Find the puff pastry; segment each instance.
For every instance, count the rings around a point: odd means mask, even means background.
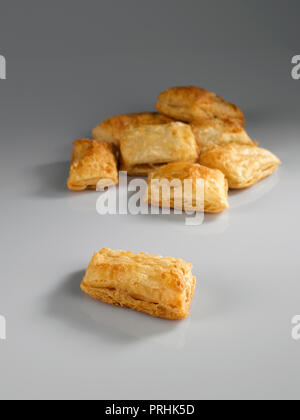
[[[81,289],[89,295],[104,302],[117,306],[126,307],[158,317],[170,319],[179,319],[184,318],[188,315],[194,291],[196,279],[192,274],[192,265],[180,259],[168,258],[143,253],[137,254],[125,251],[118,250],[102,249],[93,256],[82,282]]]
[[[122,171],[127,172],[129,176],[146,177],[148,176],[150,172],[161,167],[163,165],[161,164],[146,164],[142,165],[128,166],[121,160],[120,169]]]
[[[249,145],[257,145],[257,143],[252,141],[247,133],[242,126],[235,122],[231,120],[212,119],[210,120],[206,120],[202,122],[196,123],[192,123],[191,126],[197,142],[202,152],[206,147],[214,145],[225,145],[231,143],[235,143]]]
[[[201,154],[200,160],[201,164],[211,168],[219,169],[223,172],[229,183],[229,187],[232,189],[239,189],[246,188],[256,183],[276,171],[280,164],[280,160],[268,150],[259,147],[236,144],[231,143],[227,145],[221,146],[216,145],[208,148]]]
[[[245,118],[243,112],[235,105],[225,101],[214,93],[198,87],[189,86],[187,87],[173,87],[161,93],[158,97],[158,101],[156,105],[157,110],[163,114],[176,119],[187,122],[200,121],[217,118],[224,119],[231,119],[241,125],[245,125]]]
[[[196,162],[199,158],[199,148],[196,141],[190,126],[179,122],[173,122],[168,124],[151,126],[143,126],[126,132],[121,139],[121,169],[126,170],[131,175],[138,175],[136,174],[146,175],[156,167],[170,162],[183,161]]]
[[[79,191],[87,189],[96,189],[97,184],[101,179],[103,182],[102,187],[106,187],[118,184],[118,174],[117,161],[113,151],[112,145],[104,142],[99,142],[87,139],[78,139],[73,143],[74,147],[73,150],[69,176],[67,184],[69,189],[75,191]]]
[[[183,162],[167,164],[149,175],[147,197],[149,204],[157,205],[161,207],[166,207],[164,200],[170,201],[170,208],[176,208],[182,210],[203,211],[203,206],[206,213],[217,213],[229,208],[228,199],[228,183],[221,171],[207,168],[198,164],[194,164]],[[175,180],[181,180],[180,184],[175,184],[166,197],[163,197],[164,191],[161,184],[154,183],[155,180],[161,181],[166,179],[171,183]],[[204,181],[200,188],[204,188],[204,198],[197,203],[197,180],[202,180]],[[192,180],[192,189],[187,191],[184,187],[184,180]]]
[[[116,116],[106,119],[100,124],[94,128],[92,133],[94,138],[99,141],[105,141],[113,144],[119,148],[120,143],[120,139],[125,131],[139,127],[143,125],[152,125],[169,123],[173,120],[168,117],[158,113],[149,113],[139,113],[125,114]]]

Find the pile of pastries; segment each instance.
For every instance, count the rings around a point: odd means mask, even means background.
[[[244,128],[245,120],[243,112],[236,106],[227,102],[215,94],[197,87],[175,87],[167,90],[159,95],[156,107],[158,112],[121,115],[106,119],[93,130],[93,139],[80,139],[75,141],[73,151],[68,184],[69,190],[80,191],[87,189],[96,189],[100,182],[102,188],[118,184],[119,171],[126,171],[131,176],[148,176],[148,190],[146,198],[150,203],[162,207],[163,204],[161,194],[153,198],[152,181],[192,180],[192,195],[196,194],[196,185],[200,179],[204,188],[204,212],[217,213],[228,208],[228,190],[247,188],[273,173],[279,166],[280,160],[268,150],[260,148],[248,135]],[[83,291],[94,298],[117,306],[126,307],[158,317],[172,319],[181,319],[188,315],[195,288],[196,279],[192,272],[192,265],[182,260],[141,253],[135,254],[127,251],[106,249],[95,253],[88,267],[81,285]],[[170,208],[176,208],[178,201],[175,196],[175,189],[172,189],[169,204]],[[180,203],[181,209],[188,210],[184,201]],[[192,196],[193,210],[195,200]]]
[[[204,183],[204,211],[211,213],[217,213],[228,208],[228,189],[241,189],[249,187],[275,172],[280,164],[280,160],[268,150],[258,147],[258,143],[252,140],[244,129],[245,119],[243,112],[237,106],[230,103],[213,93],[201,88],[191,86],[170,88],[159,95],[156,107],[158,112],[121,115],[106,119],[95,128],[92,133],[93,139],[80,139],[75,141],[69,175],[68,186],[70,190],[78,191],[95,188],[102,179],[107,187],[118,184],[119,170],[126,171],[131,176],[147,176],[149,181],[147,200],[152,203],[150,184],[153,180],[166,179],[170,181],[178,178],[182,181],[189,179],[196,183],[200,178]],[[171,197],[170,207],[175,207],[175,198]],[[162,206],[161,200],[153,204]],[[182,202],[182,208],[186,210]]]

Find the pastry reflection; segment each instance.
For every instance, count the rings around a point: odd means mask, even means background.
[[[257,201],[262,198],[266,195],[277,186],[280,180],[279,172],[277,172],[271,177],[269,177],[261,181],[255,185],[250,188],[243,190],[230,190],[229,196],[230,208],[232,209],[241,207]]]

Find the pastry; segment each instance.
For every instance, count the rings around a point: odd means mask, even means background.
[[[213,93],[201,88],[190,86],[188,87],[176,87],[168,89],[159,95],[156,107],[159,112],[163,114],[181,121],[191,122],[200,121],[217,118],[224,119],[230,119],[236,122],[240,125],[245,125],[245,118],[243,113],[237,106],[225,101],[220,97]]]
[[[229,183],[229,188],[234,189],[239,189],[246,188],[256,183],[276,171],[281,161],[273,154],[269,151],[265,149],[257,147],[231,143],[227,145],[221,146],[216,145],[208,148],[201,154],[200,160],[201,164],[210,168],[218,169],[223,172]]]
[[[147,177],[151,171],[152,171],[161,167],[163,165],[161,164],[148,164],[132,166],[126,166],[121,159],[120,169],[121,171],[126,172],[130,176],[135,177],[133,176],[140,177]]]
[[[149,204],[189,211],[204,211],[208,213],[218,213],[228,208],[228,183],[221,171],[207,168],[198,164],[193,164],[185,162],[173,163],[163,166],[155,171],[150,173],[148,181],[148,189],[146,198],[148,199]],[[162,183],[167,180],[173,188],[165,190],[168,186],[164,187]],[[199,184],[198,197],[197,196],[197,181],[202,179],[202,183]],[[187,180],[191,180],[190,187],[184,184]]]
[[[82,282],[81,289],[92,297],[116,306],[126,307],[158,317],[170,319],[179,319],[184,318],[188,315],[193,294],[196,280],[192,273],[192,265],[180,259],[168,258],[143,253],[137,254],[126,251],[103,249],[93,256]]]
[[[143,126],[126,132],[121,139],[121,169],[126,171],[131,175],[136,175],[138,170],[146,175],[156,167],[170,162],[183,161],[196,162],[199,158],[199,149],[190,126],[179,122],[173,122],[168,124],[151,126]]]
[[[247,133],[242,126],[235,122],[231,120],[211,119],[212,120],[207,120],[197,123],[192,123],[191,126],[197,142],[202,152],[207,146],[218,145],[225,145],[229,143],[234,143],[250,145],[257,145],[257,143],[253,142]]]
[[[169,123],[173,120],[168,117],[158,113],[138,113],[126,114],[120,115],[105,119],[101,124],[94,128],[92,133],[94,138],[99,141],[105,141],[113,144],[119,148],[120,143],[120,139],[126,130],[135,128],[139,127],[143,125],[152,125]]]
[[[98,182],[102,181],[101,187],[106,187],[118,184],[118,174],[117,161],[113,151],[112,145],[104,142],[99,142],[87,139],[79,139],[74,142],[74,146],[73,150],[69,176],[67,184],[69,189],[75,191],[79,191],[87,189],[96,189]]]

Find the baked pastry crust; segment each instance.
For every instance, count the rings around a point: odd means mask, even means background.
[[[218,169],[223,172],[229,183],[229,188],[234,189],[243,189],[251,186],[270,175],[276,170],[280,164],[279,158],[269,151],[259,147],[236,144],[231,143],[223,146],[212,146],[206,149],[201,155],[200,161],[202,165],[212,168]]]
[[[92,297],[117,306],[126,307],[158,317],[170,319],[179,319],[184,318],[188,315],[194,291],[196,279],[192,274],[192,265],[180,259],[164,258],[160,256],[140,253],[136,254],[130,252],[118,250],[102,249],[93,256],[82,282],[81,289]]]
[[[153,113],[148,112],[144,113],[135,113],[119,115],[106,119],[96,127],[93,130],[92,134],[94,139],[98,141],[105,141],[113,144],[118,147],[120,146],[120,139],[125,131],[139,127],[143,125],[150,125],[165,124],[173,121],[172,119],[164,115],[157,113]]]
[[[122,161],[121,159],[120,170],[126,172],[129,176],[146,177],[154,170],[155,170],[159,168],[164,165],[162,164],[147,164],[131,166],[126,166]]]
[[[191,86],[185,87],[173,87],[161,93],[158,97],[158,101],[156,107],[159,112],[175,119],[188,122],[200,121],[217,118],[222,119],[230,119],[236,122],[240,125],[245,125],[245,118],[243,112],[235,105],[225,101],[219,96],[202,88]]]
[[[237,123],[231,120],[212,119],[210,120],[206,120],[202,122],[196,123],[192,123],[191,126],[197,142],[202,152],[206,148],[213,145],[225,145],[231,143],[243,144],[251,146],[259,144],[254,142],[253,142],[243,127]]]
[[[152,169],[153,171],[153,165],[162,165],[170,162],[183,161],[196,162],[199,158],[199,148],[196,142],[195,138],[189,125],[178,122],[173,122],[168,124],[151,126],[143,126],[126,132],[121,139],[121,155],[122,169],[127,168],[130,175],[138,172],[143,172],[146,174]]]
[[[102,180],[102,187],[106,187],[118,184],[118,172],[117,161],[113,151],[113,146],[104,142],[99,142],[88,139],[78,139],[73,144],[74,146],[73,150],[69,176],[67,184],[69,189],[75,191],[81,191],[87,189],[96,189],[98,182]]]
[[[149,176],[148,183],[148,188],[146,198],[150,204],[162,207],[166,207],[164,200],[168,201],[170,196],[170,208],[174,208],[189,211],[204,211],[207,213],[217,213],[229,208],[228,199],[228,183],[221,171],[207,168],[198,164],[194,164],[183,162],[179,162],[166,165],[157,170],[152,172]],[[176,189],[176,182],[167,197],[163,197],[163,189],[161,185],[155,185],[154,180],[160,181],[165,180],[171,182],[175,180],[179,180],[181,185]],[[203,180],[203,183],[200,187],[204,188],[204,196],[200,203],[197,203],[197,180]],[[184,180],[192,180],[192,196],[184,187]]]

